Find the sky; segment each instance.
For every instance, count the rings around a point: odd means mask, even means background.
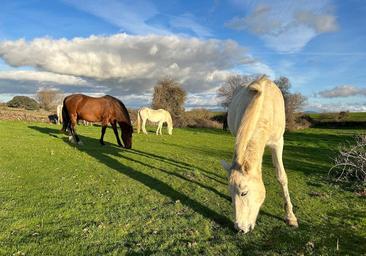
[[[16,95],[34,96],[41,89],[59,89],[66,94],[83,93],[94,96],[108,94],[120,98],[127,107],[134,108],[150,105],[154,86],[162,77],[171,77],[179,81],[187,92],[186,108],[204,107],[217,110],[220,106],[216,95],[217,90],[232,74],[267,74],[272,80],[284,75],[290,79],[293,93],[300,92],[308,98],[304,111],[366,111],[366,0],[202,0],[198,1],[178,0],[163,1],[133,0],[55,0],[51,1],[35,0],[3,0],[1,4],[0,27],[0,101],[6,102]]]

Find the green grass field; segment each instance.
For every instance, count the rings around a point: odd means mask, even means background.
[[[337,118],[339,114],[340,113],[313,113],[308,115],[316,121],[324,122],[329,121],[335,121]],[[347,114],[347,116],[342,120],[344,121],[361,122],[366,122],[366,112],[351,112]]]
[[[175,129],[173,136],[162,136],[134,134],[133,150],[126,150],[116,147],[113,132],[108,128],[106,136],[107,146],[99,146],[100,127],[77,127],[84,145],[76,147],[68,143],[67,137],[59,132],[60,126],[44,124],[9,121],[0,121],[0,255],[137,255],[141,254],[176,255],[361,255],[366,253],[366,214],[365,199],[327,182],[326,178],[328,170],[339,143],[349,140],[355,131],[345,130],[308,129],[287,134],[285,140],[284,162],[288,174],[290,191],[300,226],[297,230],[286,226],[282,219],[284,215],[282,199],[268,151],[265,155],[263,169],[267,196],[253,232],[244,235],[233,230],[232,206],[228,194],[226,173],[220,166],[220,159],[231,160],[234,140],[231,135],[220,130],[196,129]]]

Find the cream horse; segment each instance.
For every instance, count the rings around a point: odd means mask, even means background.
[[[58,117],[57,121],[59,125],[60,124],[63,122],[62,117],[62,112],[63,104],[59,104],[61,105],[57,105],[57,119]]]
[[[142,108],[138,111],[137,120],[137,129],[138,133],[140,133],[141,121],[142,119],[142,130],[144,134],[148,134],[145,128],[146,122],[148,120],[152,122],[158,122],[158,127],[156,131],[156,135],[162,135],[162,127],[164,122],[168,123],[167,124],[168,134],[172,136],[173,125],[171,116],[169,112],[163,109],[154,110],[146,107],[143,108]]]
[[[289,194],[287,176],[283,164],[282,157],[284,141],[283,135],[285,130],[285,117],[284,100],[281,92],[275,84],[264,76],[248,85],[239,88],[233,98],[228,110],[228,126],[231,132],[236,138],[233,162],[231,165],[222,160],[223,167],[228,171],[229,177],[229,188],[235,211],[235,228],[246,233],[250,231],[254,228],[260,208],[265,198],[265,187],[262,178],[262,158],[264,153],[265,145],[271,148],[273,164],[275,166],[277,178],[281,186],[285,203],[285,209],[286,213],[285,220],[288,225],[298,227],[297,219],[293,212],[293,208]]]

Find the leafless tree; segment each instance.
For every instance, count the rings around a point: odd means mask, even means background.
[[[290,80],[286,77],[283,77],[283,76],[273,82],[278,86],[282,93],[284,97],[285,104],[286,120],[286,126],[288,130],[292,130],[296,128],[296,120],[297,114],[302,108],[306,102],[307,98],[303,95],[300,93],[292,93],[290,92],[291,84]]]
[[[42,108],[49,111],[50,110],[54,109],[56,106],[61,100],[62,96],[62,92],[58,90],[49,89],[46,89],[38,91],[36,97],[41,107]]]
[[[169,111],[173,119],[180,117],[184,111],[184,105],[186,98],[186,92],[182,89],[180,84],[175,80],[171,78],[163,78],[156,83],[158,84],[154,87],[154,91],[152,103],[152,108],[157,109],[161,108]]]
[[[227,78],[226,80],[218,90],[217,92],[217,96],[221,104],[224,108],[227,108],[231,102],[234,95],[238,87],[248,84],[256,79],[260,75],[242,75],[236,74],[238,75],[233,75]]]

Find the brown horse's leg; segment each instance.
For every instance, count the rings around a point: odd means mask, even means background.
[[[77,134],[76,135],[75,126],[77,122],[77,118],[76,115],[71,115],[71,117],[70,132],[72,136],[75,140],[77,144],[80,144],[80,140]]]
[[[122,147],[122,144],[119,138],[117,127],[116,121],[112,122],[111,123],[112,127],[117,141],[118,145]]]
[[[105,133],[107,126],[107,125],[102,124],[101,136],[100,141],[101,145],[105,145],[104,141],[103,141]]]

